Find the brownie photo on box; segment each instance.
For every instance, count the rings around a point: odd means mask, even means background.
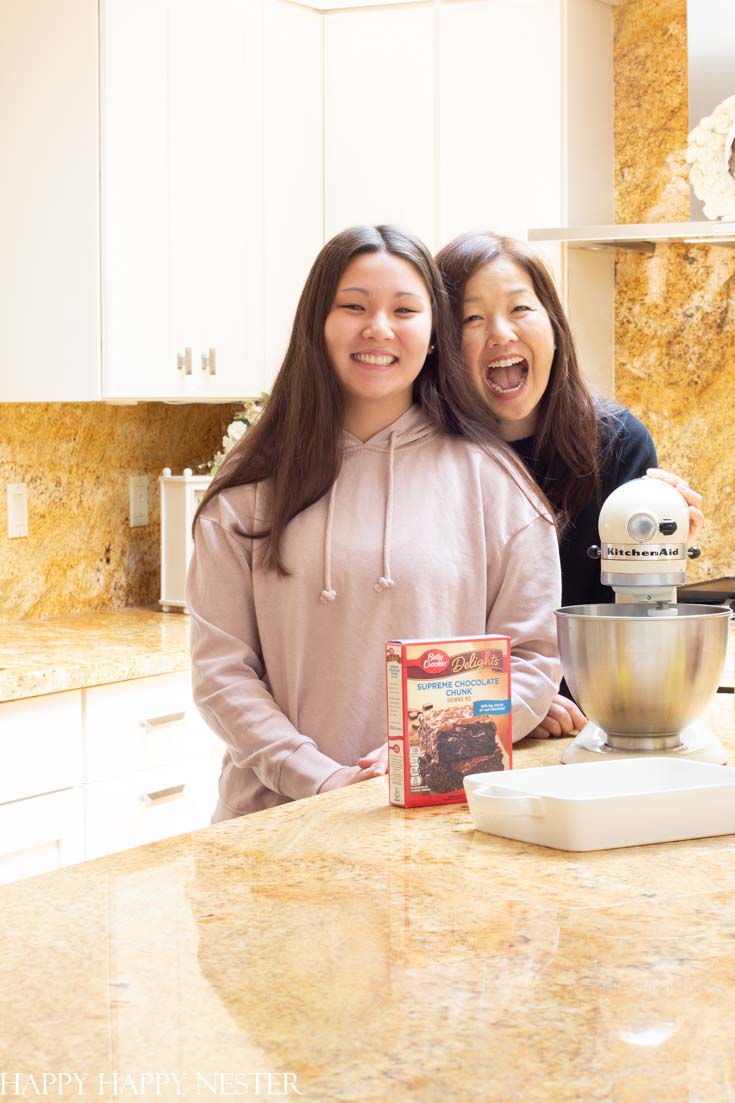
[[[502,748],[496,743],[496,724],[487,717],[473,715],[472,705],[450,707],[421,715],[418,722],[419,750],[419,766],[423,783],[436,793],[445,793],[462,789],[464,778],[470,774],[505,769]]]

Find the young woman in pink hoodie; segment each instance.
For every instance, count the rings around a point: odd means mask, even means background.
[[[202,715],[226,743],[215,822],[361,781],[386,771],[384,641],[402,637],[436,638],[497,632],[511,636],[514,740],[525,736],[546,714],[560,678],[553,611],[561,595],[556,531],[543,497],[496,434],[488,410],[464,371],[456,346],[447,296],[430,253],[415,237],[394,227],[355,227],[332,238],[317,257],[300,298],[288,350],[263,415],[227,459],[207,493],[195,521],[195,547],[187,584],[195,699]]]

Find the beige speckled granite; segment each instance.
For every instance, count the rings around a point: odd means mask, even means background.
[[[622,0],[614,10],[615,147],[615,221],[621,223],[670,222],[689,220],[690,193],[684,156],[688,132],[686,0]]]
[[[144,403],[136,406],[116,406],[99,403],[69,404],[0,404],[0,589],[0,620],[16,620],[155,603],[160,595],[160,530],[158,477],[166,465],[176,473],[209,460],[221,445],[221,438],[235,407],[230,405]],[[7,539],[5,483],[26,482],[28,489],[29,537]],[[148,476],[149,525],[129,528],[129,475]]]
[[[176,1075],[181,1080],[146,1084],[145,1096],[168,1100],[222,1097],[199,1081],[235,1092],[236,1081],[213,1078],[238,1073],[254,1097],[254,1072],[275,1074],[270,1089],[316,1103],[467,1103],[651,1103],[723,1103],[732,1098],[735,949],[735,836],[586,854],[569,854],[475,833],[466,806],[406,811],[388,808],[384,779],[356,786],[0,889],[0,959],[5,967],[0,984],[0,1069],[40,1077],[44,1071],[86,1074],[83,1096],[67,1088],[64,1098],[116,1099],[111,1076]],[[527,743],[516,750],[518,767],[558,761],[563,742]],[[720,695],[714,711],[720,734],[734,751],[733,697]],[[283,1092],[286,1072],[294,1074],[301,1096]]]
[[[0,701],[27,697],[188,669],[188,617],[142,609],[128,609],[105,613],[93,613],[57,618],[53,620],[0,623]]]
[[[704,554],[688,568],[688,580],[735,575],[735,422],[732,411],[735,394],[735,250],[671,244],[650,256],[620,253],[617,265],[616,358],[616,396],[645,422],[655,439],[661,466],[680,473],[704,495],[708,525],[698,540]]]
[[[704,554],[689,567],[688,581],[735,574],[735,425],[732,414],[735,387],[735,250],[720,247],[672,245],[658,246],[651,256],[619,251],[616,266],[616,397],[646,423],[655,439],[661,465],[682,475],[703,494],[709,524],[699,540]],[[689,221],[690,192],[684,158],[688,130],[686,26],[686,0],[625,0],[615,8],[616,221],[637,223]]]

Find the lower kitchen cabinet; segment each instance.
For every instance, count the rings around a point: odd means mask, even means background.
[[[200,717],[192,701],[189,672],[178,672],[15,701],[0,703],[0,884],[207,826],[215,805],[223,746]]]
[[[84,786],[85,857],[90,859],[187,832],[208,825],[215,805],[221,758],[220,752],[209,752],[204,755]]]
[[[69,789],[37,796],[0,805],[0,884],[51,871],[83,860],[85,856],[84,826],[81,788],[75,787]]]

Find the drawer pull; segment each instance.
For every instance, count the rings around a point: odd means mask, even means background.
[[[142,720],[140,722],[140,726],[146,729],[149,729],[179,722],[185,719],[186,711],[180,712]]]
[[[151,804],[171,798],[178,797],[184,794],[185,787],[185,783],[163,789],[142,794],[139,797],[140,801],[146,804]]]

